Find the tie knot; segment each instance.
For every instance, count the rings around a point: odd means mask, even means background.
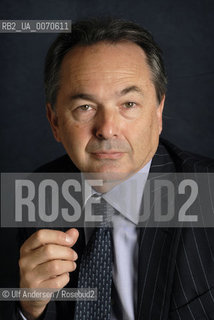
[[[99,195],[94,193],[93,198],[96,199],[97,203],[95,203],[94,202],[92,211],[94,215],[101,215],[102,217],[102,222],[100,223],[100,227],[109,227],[112,220],[112,217],[116,210],[104,199]]]

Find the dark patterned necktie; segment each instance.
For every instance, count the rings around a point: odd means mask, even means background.
[[[110,227],[110,220],[115,210],[102,198],[100,205],[96,204],[95,206],[99,209],[99,214],[103,214],[103,222],[100,227],[96,228],[89,241],[85,251],[82,256],[80,266],[78,282],[78,288],[97,288],[97,301],[78,300],[76,303],[75,316],[74,320],[110,320],[111,316],[111,296],[112,274],[112,243]]]

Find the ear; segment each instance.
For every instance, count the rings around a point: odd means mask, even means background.
[[[56,141],[60,142],[61,141],[59,131],[58,123],[58,119],[56,111],[52,108],[50,103],[47,103],[46,108],[46,115],[48,119],[50,125],[54,136],[56,140]]]
[[[162,116],[164,107],[165,99],[165,95],[163,95],[162,99],[158,107],[157,108],[157,117],[159,129],[159,135],[161,134],[162,130]]]

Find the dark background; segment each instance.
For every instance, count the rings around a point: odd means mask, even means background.
[[[214,0],[186,0],[174,1],[170,0],[112,1],[77,0],[47,1],[38,0],[22,1],[9,1],[3,0],[0,4],[0,19],[61,19],[76,20],[82,18],[110,15],[129,19],[139,23],[150,31],[163,50],[169,83],[164,115],[164,127],[163,136],[181,148],[197,153],[214,158],[214,104]],[[63,148],[54,141],[45,114],[44,92],[43,85],[43,70],[44,60],[48,47],[56,36],[55,34],[40,34],[0,34],[0,62],[1,136],[1,155],[0,160],[1,172],[30,172],[40,165],[55,158],[64,153]],[[17,277],[17,256],[15,230],[1,229],[1,277],[0,287],[12,285]]]

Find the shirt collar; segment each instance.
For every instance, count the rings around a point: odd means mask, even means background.
[[[112,188],[109,192],[102,194],[102,196],[106,201],[126,218],[132,222],[137,225],[139,220],[140,208],[144,189],[148,176],[151,164],[151,159],[144,167],[135,174],[128,179]],[[86,197],[83,193],[83,199],[84,207],[88,200],[93,194],[98,193],[92,188],[90,187],[91,193],[86,195]],[[82,181],[87,184],[87,180],[84,179],[84,175],[81,173]]]

